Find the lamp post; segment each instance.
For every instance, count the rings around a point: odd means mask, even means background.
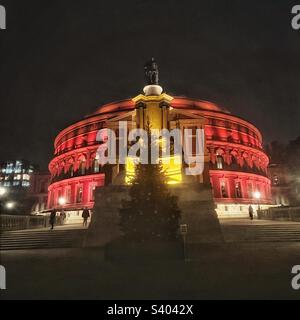
[[[254,198],[257,200],[258,204],[258,210],[256,211],[260,211],[260,206],[261,192],[257,191],[255,192],[254,193]]]
[[[186,236],[188,232],[188,226],[187,224],[184,224],[180,225],[180,232],[183,237],[183,247],[184,261],[187,261],[186,239]]]
[[[61,206],[61,210],[60,215],[61,223],[64,224],[66,219],[66,215],[63,206],[64,208],[64,206],[67,202],[66,198],[64,197],[60,197],[58,200],[59,205]]]

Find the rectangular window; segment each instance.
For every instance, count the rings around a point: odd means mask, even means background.
[[[242,198],[242,197],[241,183],[240,182],[236,182],[235,185],[235,190],[236,198]]]
[[[221,182],[221,194],[222,198],[228,198],[228,195],[226,182],[227,181],[223,180]]]
[[[23,180],[29,181],[30,180],[30,176],[27,174],[23,174]]]
[[[83,188],[81,185],[79,188],[78,186],[77,193],[77,203],[82,203],[83,199]]]
[[[90,201],[94,201],[95,199],[95,194],[96,186],[95,185],[91,185],[90,188]]]
[[[67,204],[70,204],[71,202],[71,187],[68,186],[66,189],[66,200]]]
[[[252,199],[251,198],[253,197],[253,187],[252,183],[248,183],[248,198]]]
[[[99,164],[99,160],[95,159],[94,162],[94,173],[99,173],[100,171]]]
[[[25,187],[29,187],[30,185],[29,181],[22,181],[22,186]]]

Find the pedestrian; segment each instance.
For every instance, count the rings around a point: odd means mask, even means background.
[[[49,224],[50,222],[51,230],[55,229],[54,228],[54,227],[56,220],[56,216],[57,212],[56,209],[53,209],[50,215]]]
[[[65,222],[66,218],[66,214],[64,209],[63,208],[60,214],[61,220],[63,225]]]
[[[90,210],[89,212],[88,208],[85,208],[83,211],[82,215],[83,221],[83,226],[86,227],[88,226],[88,220],[90,216]]]
[[[254,218],[254,211],[252,206],[250,204],[249,209],[249,216],[252,221]]]

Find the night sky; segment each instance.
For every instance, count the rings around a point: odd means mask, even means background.
[[[116,1],[90,0],[86,1],[14,0],[0,0],[0,4],[7,7],[7,31],[0,31],[0,108],[1,112],[0,131],[0,160],[25,158],[45,168],[53,152],[53,140],[60,130],[90,113],[102,104],[138,95],[144,85],[143,64],[154,55],[159,63],[161,83],[169,94],[182,95],[213,101],[227,108],[233,113],[249,120],[262,130],[266,142],[273,140],[287,141],[300,135],[299,121],[300,117],[300,31],[294,31],[291,27],[291,8],[298,1],[276,0],[231,1],[227,0],[192,1],[170,0],[150,1],[136,0]]]

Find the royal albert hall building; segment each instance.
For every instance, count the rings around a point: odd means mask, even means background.
[[[255,209],[259,206],[264,207],[271,205],[271,183],[267,176],[267,171],[269,160],[263,149],[263,142],[261,133],[253,124],[232,114],[226,110],[211,102],[191,99],[184,97],[174,97],[171,103],[172,109],[184,110],[206,119],[205,126],[206,143],[210,158],[209,172],[213,195],[219,216],[247,216],[250,203]],[[99,144],[96,140],[96,136],[99,130],[105,128],[106,121],[134,110],[136,106],[131,99],[100,106],[96,112],[63,130],[57,137],[55,141],[55,152],[54,157],[49,166],[52,178],[49,189],[48,204],[48,209],[64,207],[80,217],[80,210],[84,207],[92,208],[94,204],[94,192],[96,187],[104,186],[108,182],[107,171],[99,163],[96,155]],[[259,199],[253,195],[260,193]],[[65,199],[64,203],[60,203],[61,198]]]

